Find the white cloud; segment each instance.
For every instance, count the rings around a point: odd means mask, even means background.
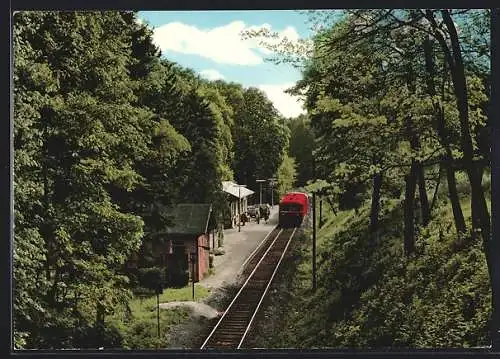
[[[260,45],[261,40],[256,38],[248,39],[243,39],[241,35],[242,31],[249,30],[256,30],[262,28],[272,32],[271,25],[265,24],[258,26],[248,26],[242,21],[234,21],[226,25],[209,29],[201,29],[195,26],[189,25],[179,22],[174,22],[166,24],[154,29],[153,39],[163,52],[168,53],[169,51],[187,54],[194,54],[208,58],[218,63],[224,64],[247,65],[260,65],[263,61],[262,55],[266,55],[271,52]],[[292,26],[289,26],[279,33],[278,39],[271,39],[272,43],[278,43],[285,35],[289,40],[294,41],[299,38],[298,34]]]
[[[214,69],[206,69],[208,70],[204,70],[200,71],[200,75],[205,78],[211,81],[219,80],[220,79],[224,79],[224,77],[221,73]]]
[[[265,92],[267,96],[273,103],[275,107],[283,116],[288,117],[295,117],[301,114],[306,112],[302,107],[304,101],[298,96],[293,96],[283,92],[290,87],[294,86],[294,83],[284,83],[286,84],[268,85],[259,85],[258,88]]]

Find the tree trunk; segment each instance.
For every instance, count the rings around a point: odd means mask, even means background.
[[[452,207],[455,225],[457,232],[465,232],[466,228],[465,221],[461,207],[456,186],[455,174],[453,167],[453,159],[446,128],[444,118],[444,111],[440,104],[433,99],[433,103],[435,115],[435,125],[437,134],[441,144],[445,150],[446,154],[444,158],[443,165],[446,171],[449,194]],[[428,94],[432,97],[436,96],[434,80],[435,73],[434,60],[432,53],[432,43],[429,38],[424,41],[424,50],[427,75],[426,81]]]
[[[419,189],[420,205],[423,225],[426,226],[430,223],[430,210],[428,198],[426,189],[424,168],[421,163],[418,163],[418,167],[417,169]]]
[[[405,255],[408,256],[415,251],[415,242],[414,233],[415,229],[414,222],[414,203],[416,187],[416,168],[414,160],[411,166],[410,173],[406,176],[405,180],[406,184],[405,192],[404,211],[404,245]]]
[[[373,177],[372,202],[371,200],[370,224],[370,233],[373,235],[377,231],[379,222],[380,204],[381,187],[382,181],[382,173],[376,173]]]
[[[49,236],[51,231],[49,221],[46,220],[42,227],[41,233],[46,247],[46,258],[45,262],[46,280],[49,281],[51,280],[51,261],[52,253]],[[49,193],[48,172],[45,164],[43,171],[44,183],[44,201],[45,213],[49,214],[50,201],[49,197]]]
[[[56,267],[55,270],[54,276],[52,277],[50,289],[48,291],[46,297],[46,299],[52,308],[57,307],[58,307],[57,298],[58,294],[57,285],[60,279],[60,271],[59,267]]]
[[[430,220],[430,216],[428,198],[425,183],[425,175],[422,163],[418,160],[412,160],[412,169],[414,174],[415,180],[418,180],[419,188],[420,205],[423,225],[427,226]],[[406,120],[406,125],[407,133],[411,148],[415,151],[420,151],[421,146],[420,141],[416,132],[414,126],[412,118],[409,115]]]
[[[415,197],[418,168],[420,164],[416,159],[412,159],[409,173],[405,178],[406,187],[405,188],[404,213],[404,251],[406,256],[408,257],[415,252]],[[414,128],[414,124],[411,114],[405,118],[406,136],[410,144],[411,150],[418,152],[420,149],[420,142],[417,134]],[[408,65],[406,82],[410,93],[416,93],[416,83],[415,79],[416,75],[410,63]]]
[[[491,227],[490,216],[482,184],[482,180],[481,173],[475,164],[472,163],[467,172],[471,186],[471,202],[472,216],[473,228],[481,230],[483,241],[485,242],[485,246],[491,235]]]
[[[415,199],[416,185],[419,169],[421,167],[421,163],[417,159],[412,159],[410,170],[410,173],[405,178],[406,187],[405,188],[404,215],[404,250],[407,257],[414,253],[415,249]],[[406,136],[410,144],[411,149],[417,153],[420,149],[420,141],[416,132],[411,114],[405,118]],[[416,74],[410,63],[408,66],[406,82],[411,94],[416,92]]]
[[[485,247],[490,235],[490,218],[482,185],[482,180],[480,171],[478,171],[477,165],[473,159],[473,148],[469,125],[468,102],[468,97],[465,73],[458,36],[455,25],[447,9],[442,11],[443,20],[448,30],[450,37],[452,50],[447,57],[449,61],[453,84],[459,115],[461,131],[461,145],[467,173],[471,187],[471,200],[472,220],[473,228],[481,230]]]
[[[105,318],[105,309],[103,305],[99,302],[97,302],[95,327],[96,341],[95,340],[96,346],[101,347],[104,343]],[[105,300],[101,296],[100,300]]]
[[[435,202],[437,198],[437,194],[439,189],[439,187],[441,180],[443,169],[443,165],[442,160],[439,166],[438,177],[438,178],[432,199],[429,212],[432,213],[432,209],[434,208]]]
[[[417,176],[420,164],[417,160],[413,159],[412,160],[409,174],[405,178],[406,187],[405,188],[404,215],[404,243],[405,255],[408,256],[415,251],[415,206],[415,197]],[[413,122],[411,116],[406,117],[406,126],[407,136],[412,150],[418,150],[420,146],[418,139],[413,128]]]
[[[456,185],[455,172],[452,165],[453,160],[451,151],[448,147],[444,163],[446,169],[447,177],[447,181],[450,201],[454,218],[455,225],[457,232],[466,232],[466,226],[465,221],[462,210]]]
[[[337,216],[337,213],[333,202],[330,197],[326,197],[326,199],[331,209],[335,216]]]
[[[497,261],[494,261],[492,256],[497,256],[498,250],[490,252],[497,245],[492,243],[490,224],[490,218],[482,185],[482,178],[473,159],[473,148],[469,125],[468,98],[464,68],[458,36],[455,25],[448,10],[441,10],[443,21],[448,31],[451,42],[451,51],[438,25],[431,10],[426,10],[426,16],[434,30],[434,35],[440,44],[451,72],[451,76],[459,114],[461,133],[461,144],[465,166],[471,187],[471,205],[473,230],[481,229],[482,239],[491,281],[494,288],[495,284],[494,276],[498,275],[499,270],[496,266]],[[493,316],[492,341],[494,349],[500,349],[500,316],[498,303],[500,303],[498,296],[492,287],[494,312]],[[492,46],[492,54],[491,63],[495,65],[494,46]],[[492,25],[498,27],[496,20],[492,18]],[[493,17],[499,16],[496,11],[492,11]],[[493,37],[496,32],[492,31]],[[492,85],[492,90],[496,89]],[[494,97],[492,93],[492,101]]]
[[[498,200],[498,187],[494,178],[499,178],[499,164],[497,162],[500,157],[500,147],[497,141],[492,141],[491,148],[492,153],[491,157],[493,162],[491,177],[492,176],[491,194],[494,199],[491,204],[492,208],[493,221],[492,222],[494,235],[489,238],[486,247],[486,255],[488,262],[488,266],[492,291],[492,315],[491,326],[492,350],[496,352],[500,351],[500,289],[499,285],[500,281],[500,238],[498,234],[498,217],[500,203]],[[499,68],[498,64],[500,59],[498,55],[500,44],[500,10],[493,8],[491,19],[492,28],[491,31],[491,70],[493,74],[498,74]],[[491,118],[492,134],[492,138],[499,138],[500,134],[500,121],[497,120],[500,114],[498,110],[499,94],[499,89],[500,85],[497,75],[492,77],[492,84],[491,103],[495,104],[492,108]]]

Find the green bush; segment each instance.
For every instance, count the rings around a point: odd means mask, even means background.
[[[169,274],[168,272],[167,286],[169,287],[176,288],[180,288],[184,287],[189,284],[189,279],[190,275],[189,270],[179,270],[175,271],[171,271]]]
[[[143,319],[139,321],[134,321],[127,333],[124,343],[124,348],[129,349],[152,349],[161,347],[167,345],[162,338],[158,338],[157,331],[157,325],[156,321]]]
[[[165,286],[165,272],[162,268],[156,267],[150,267],[148,268],[143,268],[139,269],[139,284],[143,287],[154,291],[160,294]]]

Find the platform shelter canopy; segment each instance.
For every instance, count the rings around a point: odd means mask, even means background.
[[[239,185],[238,184],[231,181],[223,181],[222,183],[223,191],[237,198],[239,197],[242,198],[248,197],[254,193],[255,192],[245,187],[238,187]]]

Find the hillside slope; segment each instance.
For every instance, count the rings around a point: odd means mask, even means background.
[[[256,347],[285,348],[357,347],[361,348],[404,347],[419,348],[428,347],[466,347],[485,346],[489,344],[487,327],[491,309],[489,278],[481,242],[468,236],[457,238],[448,204],[443,193],[433,213],[433,219],[427,228],[420,228],[416,236],[417,254],[410,259],[404,258],[402,238],[402,210],[400,200],[385,200],[381,217],[381,228],[374,249],[368,246],[369,205],[363,207],[356,213],[346,210],[335,215],[325,210],[326,223],[318,232],[318,288],[315,294],[311,290],[311,230],[306,230],[302,237],[298,237],[268,302],[269,306],[263,315],[269,319],[253,330],[258,336],[252,345]],[[465,186],[460,186],[462,206],[470,225],[470,199]],[[489,187],[489,178],[484,185]]]

